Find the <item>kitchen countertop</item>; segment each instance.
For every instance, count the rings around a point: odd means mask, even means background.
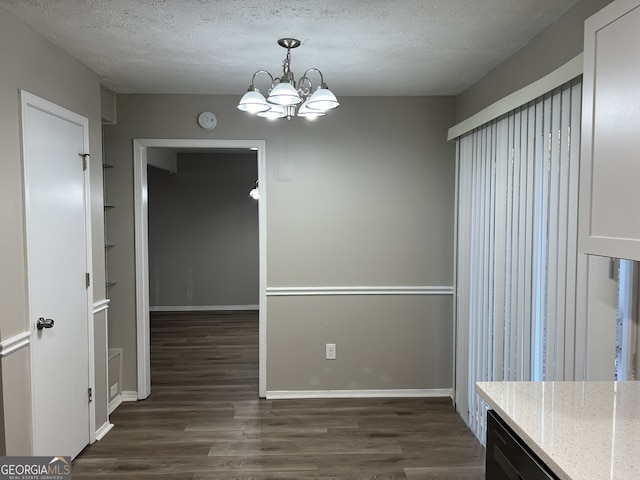
[[[494,410],[524,441],[561,480],[640,480],[640,382],[477,382],[476,390]]]

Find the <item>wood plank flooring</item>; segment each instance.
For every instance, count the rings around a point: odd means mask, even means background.
[[[360,399],[258,400],[258,312],[228,312],[223,313],[153,314],[151,324],[152,394],[147,400],[123,404],[110,416],[115,428],[99,442],[85,449],[73,463],[73,480],[104,479],[148,480],[281,479],[409,479],[484,480],[484,450],[453,409],[449,399]]]

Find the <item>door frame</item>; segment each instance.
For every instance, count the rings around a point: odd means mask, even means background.
[[[29,181],[25,155],[26,150],[27,134],[25,130],[25,116],[28,108],[34,108],[80,126],[83,132],[83,148],[85,153],[90,153],[89,144],[89,122],[87,118],[24,90],[20,90],[21,115],[21,129],[23,180],[23,187],[25,242],[25,266],[27,281],[27,316],[29,324],[28,330],[32,336],[36,325],[32,320],[31,291],[31,281],[29,271],[30,254],[27,241],[29,233],[29,228],[27,219],[29,214],[29,200],[26,187]],[[93,301],[93,269],[91,216],[90,161],[87,161],[84,172],[84,200],[85,224],[86,268],[92,283],[86,290],[87,351],[88,355],[88,385],[95,394],[95,361],[94,338]],[[95,401],[89,401],[89,445],[96,441],[95,423]],[[32,423],[31,430],[34,441],[36,436],[35,415],[36,405],[33,396],[34,389],[33,380],[35,376],[31,375],[31,415]],[[33,341],[30,350],[30,372],[34,370],[33,351]]]
[[[139,400],[147,398],[151,393],[150,348],[149,280],[148,243],[148,194],[147,171],[147,148],[234,149],[255,150],[257,154],[258,170],[258,182],[260,190],[260,199],[258,203],[259,255],[259,396],[264,398],[266,394],[266,326],[267,313],[266,306],[266,201],[267,197],[266,186],[266,153],[264,140],[219,140],[197,139],[133,139],[134,172],[134,220],[136,307],[137,349],[137,396]],[[248,190],[253,186],[247,185]]]

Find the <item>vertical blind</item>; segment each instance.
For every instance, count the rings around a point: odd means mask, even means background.
[[[581,103],[581,82],[577,79],[457,139],[456,312],[456,407],[478,438],[484,442],[485,434],[486,405],[473,389],[476,381],[527,380],[562,380],[572,375],[575,316],[578,181]]]

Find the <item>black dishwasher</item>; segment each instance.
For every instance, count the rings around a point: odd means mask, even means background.
[[[487,414],[486,479],[491,480],[559,480],[544,464],[505,423],[494,411],[490,410]]]

